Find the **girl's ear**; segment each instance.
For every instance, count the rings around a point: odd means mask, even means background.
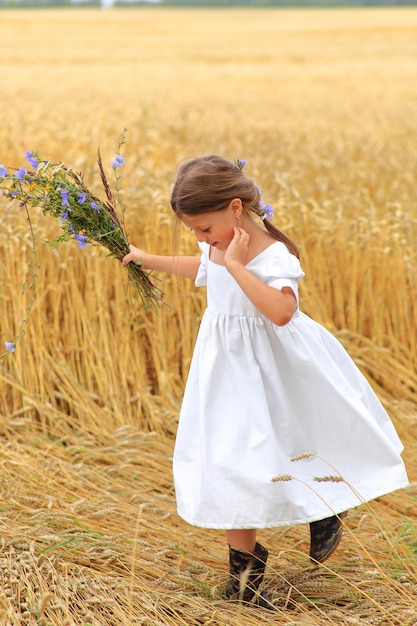
[[[240,217],[242,213],[243,209],[243,207],[242,202],[240,198],[235,198],[230,202],[229,207],[231,208],[232,212],[235,217]]]

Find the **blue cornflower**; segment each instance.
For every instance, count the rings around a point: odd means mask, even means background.
[[[114,160],[112,161],[111,162],[112,167],[115,168],[116,168],[124,164],[125,162],[124,158],[118,153],[117,153]]]
[[[38,159],[35,154],[28,150],[26,150],[25,153],[25,158],[28,160],[34,170],[35,169],[38,167]]]
[[[24,178],[27,174],[28,173],[26,169],[24,168],[19,168],[17,172],[16,173],[15,177],[20,180]]]
[[[4,165],[0,164],[0,177],[3,178],[7,175],[7,171]]]
[[[84,248],[87,244],[88,238],[86,235],[81,235],[77,233],[74,236],[77,241],[80,248]]]
[[[100,208],[95,202],[91,202],[90,205],[91,207],[99,213],[100,213]]]
[[[11,352],[15,352],[15,344],[12,342],[10,342],[6,341],[5,344],[6,349]]]
[[[265,204],[261,197],[260,198],[259,205],[262,212],[258,214],[261,216],[261,219],[265,219],[265,218],[269,219],[273,218],[274,210],[271,204]],[[262,195],[262,191],[260,186],[257,186],[260,196],[263,196]]]
[[[69,194],[68,190],[62,189],[59,190],[62,198],[62,206],[64,207],[68,207],[69,209],[70,205],[68,199]]]
[[[80,192],[78,195],[77,200],[79,204],[83,204],[86,200],[87,196],[85,192]]]
[[[263,210],[265,211],[265,215],[266,214],[268,219],[270,219],[273,217],[274,211],[274,210],[271,204],[267,204],[263,206]]]
[[[63,211],[61,215],[61,218],[59,218],[63,221],[67,219],[68,219],[69,215],[69,209],[68,209],[64,211]]]

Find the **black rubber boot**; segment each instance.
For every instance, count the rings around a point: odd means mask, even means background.
[[[311,561],[320,563],[326,560],[336,549],[341,541],[343,529],[343,518],[347,516],[347,511],[334,516],[310,523],[310,557]]]
[[[277,610],[264,592],[258,593],[263,580],[268,554],[268,550],[257,542],[253,553],[237,550],[229,545],[229,562],[230,578],[226,587],[226,598],[244,603],[249,603],[253,600],[256,605],[272,610]]]

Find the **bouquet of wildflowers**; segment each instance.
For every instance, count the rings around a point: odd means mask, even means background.
[[[25,207],[30,222],[30,207],[40,207],[44,214],[48,214],[59,220],[63,233],[49,243],[54,247],[67,240],[75,240],[81,249],[90,244],[104,246],[112,257],[121,260],[129,251],[127,235],[125,231],[123,217],[124,213],[120,195],[118,168],[124,164],[124,160],[119,151],[124,142],[124,133],[119,144],[119,149],[111,164],[116,176],[116,195],[112,192],[103,168],[100,152],[98,152],[98,164],[105,195],[104,201],[93,195],[85,185],[83,175],[75,172],[62,163],[54,163],[41,159],[37,153],[26,151],[25,155],[31,167],[29,170],[23,167],[10,171],[0,164],[0,188],[6,198],[18,201],[21,207]],[[151,304],[155,309],[162,301],[162,292],[152,283],[151,274],[142,269],[139,263],[130,263],[127,267],[130,279],[145,306]],[[6,342],[7,351],[14,351],[14,342]],[[118,215],[118,207],[121,212],[121,219]]]

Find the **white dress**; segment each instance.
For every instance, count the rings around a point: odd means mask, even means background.
[[[369,384],[339,342],[323,327],[298,310],[287,325],[279,327],[263,316],[245,295],[226,268],[209,260],[209,245],[200,243],[202,254],[196,286],[207,285],[208,306],[202,319],[184,395],[175,445],[173,469],[179,515],[192,525],[220,529],[266,528],[314,521],[343,511],[407,485],[408,479],[400,454],[403,448],[391,421]],[[247,268],[265,283],[278,289],[290,286],[298,298],[298,282],[304,275],[297,258],[289,253],[284,243],[275,242],[247,264]],[[297,460],[293,458],[308,452],[312,454]],[[277,475],[287,480],[272,481]]]

